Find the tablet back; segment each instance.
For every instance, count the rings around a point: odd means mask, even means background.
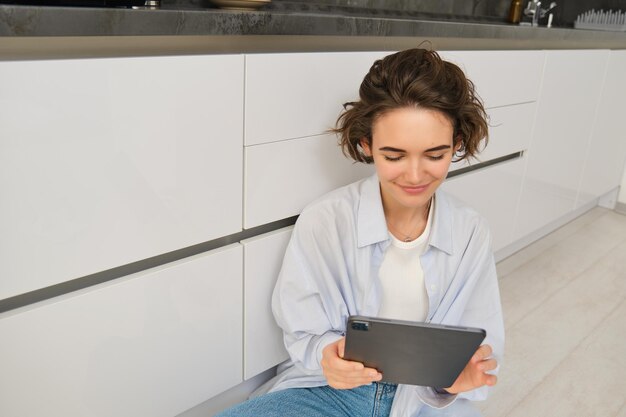
[[[366,366],[379,370],[383,376],[382,381],[400,384],[420,385],[438,388],[450,387],[454,382],[486,336],[486,332],[481,329],[460,327],[359,316],[351,316],[348,321],[344,359],[361,362]]]

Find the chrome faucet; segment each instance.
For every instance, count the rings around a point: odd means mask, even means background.
[[[542,4],[540,0],[529,0],[526,8],[524,11],[524,15],[532,17],[532,26],[539,26],[539,19],[544,17],[547,13],[557,6],[556,2],[551,2],[548,8],[544,9],[541,6]]]

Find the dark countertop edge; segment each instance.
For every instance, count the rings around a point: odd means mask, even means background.
[[[0,39],[0,61],[40,59],[92,58],[213,54],[312,52],[387,51],[394,51],[418,46],[431,47],[436,50],[526,50],[549,49],[624,49],[624,44],[605,44],[555,41],[538,44],[530,40],[473,39],[444,37],[382,37],[284,36],[252,36],[150,36],[146,37],[124,36],[82,37],[16,37],[8,39]]]
[[[205,10],[146,10],[42,7],[0,5],[0,59],[43,58],[49,57],[162,55],[216,53],[292,52],[371,50],[396,50],[417,45],[423,41],[430,41],[434,48],[441,50],[464,49],[626,49],[626,33],[618,32],[590,31],[563,28],[525,27],[509,25],[361,17],[307,13],[263,12],[234,12],[211,9]]]

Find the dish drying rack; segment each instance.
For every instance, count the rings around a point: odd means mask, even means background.
[[[593,9],[579,15],[574,23],[574,28],[585,29],[611,31],[626,31],[626,13],[621,11],[606,11]]]

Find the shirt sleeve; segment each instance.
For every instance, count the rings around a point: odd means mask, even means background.
[[[487,336],[482,344],[489,344],[493,350],[492,356],[498,361],[498,368],[490,373],[497,374],[502,360],[504,347],[504,329],[501,304],[494,258],[491,246],[491,238],[486,221],[479,217],[473,228],[466,245],[458,245],[457,250],[464,250],[457,267],[455,275],[437,312],[433,321],[456,325],[486,329]],[[421,387],[417,392],[423,403],[435,408],[442,408],[450,404],[458,397],[464,398],[474,401],[486,399],[491,387],[484,386],[473,390],[455,395],[438,393],[432,388]]]
[[[459,325],[485,329],[487,334],[483,344],[489,344],[493,351],[492,357],[498,361],[498,368],[489,373],[497,374],[503,359],[504,347],[504,327],[498,282],[490,232],[486,221],[482,218],[476,228],[464,259],[467,270],[467,282],[472,284],[472,290],[465,302]],[[486,399],[491,387],[485,386],[458,395],[464,398],[474,401]]]
[[[438,391],[431,387],[417,387],[418,394],[421,400],[427,405],[433,408],[444,408],[448,406],[454,402],[459,395],[453,394],[436,392]]]
[[[345,261],[332,236],[332,228],[318,223],[319,219],[303,214],[299,218],[286,251],[281,270],[272,296],[272,309],[278,325],[282,328],[285,346],[292,360],[310,370],[321,370],[320,364],[323,348],[341,338],[345,331],[345,324],[348,314],[339,282],[342,275],[341,266]]]

